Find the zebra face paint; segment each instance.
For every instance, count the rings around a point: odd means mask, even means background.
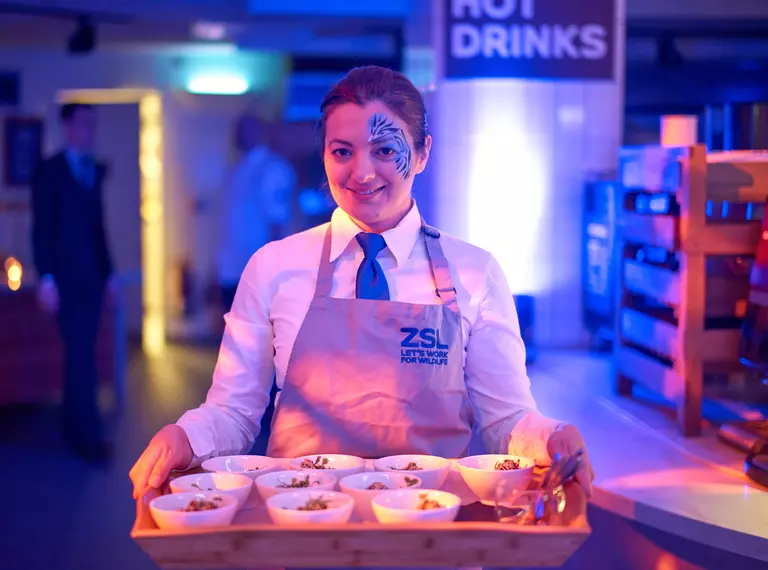
[[[376,145],[382,145],[382,150],[391,149],[392,153],[391,156],[395,163],[398,174],[404,179],[408,179],[410,175],[412,167],[412,152],[406,138],[405,134],[401,128],[395,126],[392,120],[381,114],[374,114],[370,119],[369,124],[370,132],[369,143]]]

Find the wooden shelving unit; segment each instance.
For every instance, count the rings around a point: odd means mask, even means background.
[[[630,395],[634,385],[642,385],[675,404],[679,426],[687,437],[701,434],[703,386],[705,373],[729,374],[738,370],[740,327],[749,293],[749,271],[761,232],[760,221],[768,192],[768,154],[738,153],[707,154],[704,145],[681,148],[645,147],[623,149],[620,160],[621,194],[618,198],[616,266],[618,272],[614,345],[616,388],[622,394]]]

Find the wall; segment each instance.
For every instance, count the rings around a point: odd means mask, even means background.
[[[764,0],[706,0],[627,0],[627,17],[630,22],[634,19],[662,19],[666,18],[683,19],[712,18],[719,19],[768,18],[768,3]]]
[[[122,3],[111,0],[57,0],[56,7],[87,11],[94,10],[119,15],[132,15],[140,12],[143,19],[168,21],[188,20],[192,16],[197,18],[218,21],[236,21],[249,15],[294,14],[360,14],[380,16],[397,16],[408,11],[419,11],[422,0],[393,0],[389,2],[360,2],[356,0],[336,0],[319,3],[314,0],[285,0],[278,2],[267,0],[165,0],[161,2],[154,0],[133,0],[129,3]],[[630,20],[634,18],[689,18],[693,17],[724,18],[768,17],[768,2],[762,0],[679,0],[627,0],[627,15]],[[15,4],[50,7],[51,0],[16,0]]]
[[[56,99],[57,92],[67,89],[128,88],[151,88],[163,93],[165,186],[166,260],[169,273],[184,260],[191,260],[199,283],[212,274],[215,242],[208,237],[213,230],[213,206],[218,192],[224,183],[231,157],[230,145],[232,124],[239,112],[257,101],[251,96],[193,96],[174,88],[194,66],[215,64],[215,54],[191,50],[182,46],[162,49],[103,50],[86,57],[70,57],[61,51],[49,49],[0,49],[0,70],[18,70],[22,72],[21,103],[18,109],[0,108],[0,116],[17,113],[38,115],[46,119],[45,153],[54,152],[60,145]],[[32,277],[32,262],[29,241],[28,190],[4,188],[0,179],[0,254],[15,255],[27,270],[26,277]],[[230,54],[222,53],[223,57],[252,72],[252,81],[260,92],[259,102],[270,111],[282,97],[283,63],[281,58],[247,53]]]

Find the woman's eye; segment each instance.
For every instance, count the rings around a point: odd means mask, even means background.
[[[397,152],[393,149],[388,147],[383,147],[377,150],[377,152],[382,155],[387,157],[392,156]]]
[[[351,154],[348,149],[343,148],[339,148],[332,151],[332,154],[336,156],[345,157],[350,156]]]

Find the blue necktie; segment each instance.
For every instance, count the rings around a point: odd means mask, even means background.
[[[365,257],[358,268],[356,284],[356,298],[362,299],[389,300],[389,292],[386,278],[380,265],[375,258],[386,246],[385,240],[380,234],[370,233],[359,233],[356,238],[361,247]]]
[[[95,174],[94,170],[95,170],[93,161],[90,156],[82,155],[79,160],[79,178],[81,183],[85,188],[90,189],[94,183]]]

